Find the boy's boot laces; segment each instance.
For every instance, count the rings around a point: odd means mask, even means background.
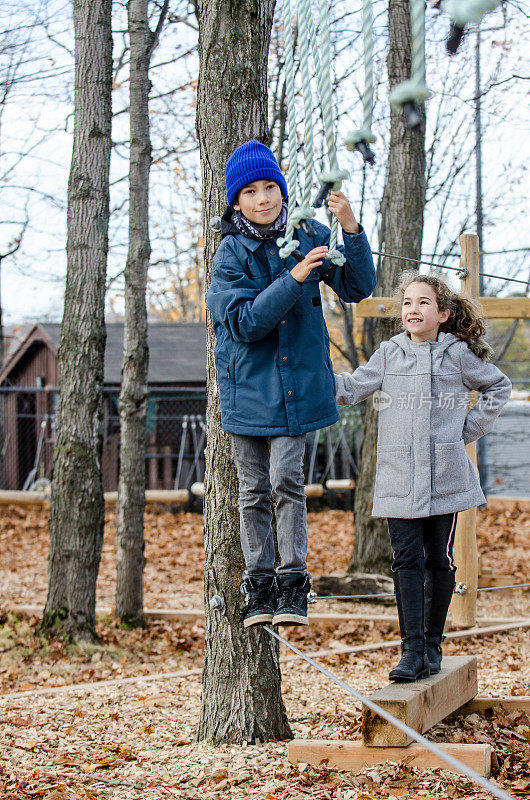
[[[276,586],[276,576],[271,575],[262,577],[252,576],[247,576],[243,581],[241,585],[241,591],[245,598],[245,605],[241,613],[241,620],[246,628],[256,624],[271,622],[276,608],[277,591]]]

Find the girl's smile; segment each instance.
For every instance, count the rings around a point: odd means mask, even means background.
[[[450,313],[448,309],[444,311],[439,311],[435,292],[432,287],[425,283],[415,282],[409,285],[405,291],[402,306],[402,322],[412,341],[419,342],[437,340],[440,325],[448,319]]]

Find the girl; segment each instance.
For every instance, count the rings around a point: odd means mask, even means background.
[[[481,337],[485,334],[484,319],[479,308],[472,300],[456,294],[441,279],[405,272],[396,300],[400,303],[403,332],[382,343],[371,359],[353,372],[335,375],[337,404],[356,404],[377,390],[379,407],[377,464],[372,516],[387,517],[393,556],[392,566],[401,635],[402,658],[389,677],[396,682],[412,681],[440,671],[442,634],[455,583],[453,548],[457,512],[486,503],[476,473],[464,446],[489,432],[502,407],[510,397],[511,383],[489,360],[492,350]],[[480,392],[478,402],[468,410],[469,390]],[[424,609],[424,581],[428,607]]]

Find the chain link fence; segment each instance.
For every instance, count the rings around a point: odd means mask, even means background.
[[[205,425],[206,399],[204,391],[176,391],[161,387],[150,387],[146,421],[146,488],[151,489],[189,489],[193,483],[204,481],[206,436]],[[58,400],[58,389],[0,387],[0,447],[2,455],[0,471],[0,488],[11,490],[33,490],[46,488],[51,481],[56,428],[55,423]],[[344,408],[340,422],[329,428],[309,433],[307,437],[304,469],[306,483],[323,484],[329,479],[356,478],[358,455],[362,433],[360,410],[356,408]],[[118,482],[120,449],[120,423],[118,405],[118,389],[104,392],[103,447],[102,469],[104,491],[116,491]],[[332,505],[351,505],[353,493],[347,490],[338,497],[330,495],[327,501]]]

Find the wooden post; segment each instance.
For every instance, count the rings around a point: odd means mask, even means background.
[[[148,489],[158,489],[158,460],[156,457],[157,452],[156,439],[156,434],[152,432],[149,436],[148,454],[155,457],[148,458]]]
[[[455,594],[451,604],[451,623],[456,626],[471,627],[476,624],[476,604],[478,581],[478,557],[476,537],[476,507],[459,513],[455,537],[454,555],[457,567],[456,576],[457,583],[463,583],[467,588],[463,595]],[[468,271],[468,276],[461,279],[461,291],[469,296],[479,299],[479,240],[476,234],[464,234],[460,237],[461,257],[461,266]],[[476,470],[477,468],[476,444],[474,441],[465,448]],[[470,406],[476,402],[477,398],[476,392],[471,392]]]
[[[172,489],[173,485],[172,464],[171,449],[172,451],[171,445],[165,445],[162,447],[163,459],[163,489],[168,490]]]

